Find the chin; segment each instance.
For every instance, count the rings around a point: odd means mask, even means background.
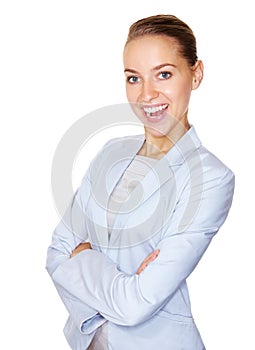
[[[164,130],[160,130],[160,128],[155,128],[157,127],[153,126],[144,125],[145,131],[149,134],[154,137],[157,137],[158,138],[167,136],[169,132],[169,129],[168,131]]]

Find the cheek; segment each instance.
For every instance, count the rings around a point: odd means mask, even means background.
[[[190,99],[192,89],[191,91],[191,87],[186,85],[186,86],[183,87],[183,104],[187,107],[188,107]]]
[[[182,106],[185,107],[189,104],[190,97],[192,89],[191,90],[191,85],[187,83],[183,83],[185,84],[180,84],[179,86],[172,90],[168,92],[169,99],[176,105]]]
[[[137,99],[139,95],[138,89],[137,89],[133,86],[126,85],[126,94],[127,98],[130,103],[133,103],[137,102]]]

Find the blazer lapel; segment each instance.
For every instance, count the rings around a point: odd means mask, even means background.
[[[97,160],[96,170],[93,176],[92,188],[89,209],[89,216],[88,221],[91,225],[91,239],[94,245],[102,249],[107,248],[109,243],[107,215],[108,202],[111,194],[121,177],[141,147],[145,139],[144,135],[137,135],[123,138],[122,143],[120,143],[119,139],[113,140],[103,149],[102,157]]]
[[[172,170],[169,164],[167,159],[164,157],[158,161],[153,167],[145,176],[141,182],[136,185],[135,189],[131,193],[128,199],[121,206],[116,216],[112,232],[110,238],[110,246],[112,247],[117,246],[118,238],[124,228],[131,223],[132,227],[132,216],[137,215],[137,211],[140,211],[141,220],[145,213],[143,212],[145,209],[144,204],[154,193],[162,188],[163,184],[172,179],[174,182],[174,175]],[[160,200],[160,192],[157,196]]]
[[[159,160],[136,187],[130,195],[127,201],[124,202],[116,216],[111,236],[109,242],[107,219],[107,212],[109,197],[123,174],[143,144],[145,139],[144,135],[133,136],[123,138],[121,144],[119,139],[113,140],[105,149],[102,157],[97,168],[96,181],[92,185],[92,189],[96,204],[94,209],[94,213],[92,213],[96,235],[98,238],[98,245],[102,247],[113,246],[112,242],[117,241],[118,237],[125,226],[132,218],[133,213],[137,213],[138,210],[144,210],[144,203],[167,182],[172,182],[171,188],[175,189],[174,182],[179,180],[175,178],[176,167],[180,167],[188,158],[191,153],[200,146],[200,142],[196,135],[194,128],[191,128],[176,144],[166,155]],[[143,215],[143,211],[138,213]]]
[[[144,208],[144,204],[156,191],[160,190],[167,181],[169,182],[169,186],[172,190],[172,195],[175,196],[176,186],[176,181],[179,181],[175,177],[176,168],[182,166],[185,162],[189,167],[189,155],[200,147],[201,143],[197,136],[193,127],[192,127],[174,146],[165,156],[161,158],[145,176],[141,182],[134,189],[126,202],[124,202],[116,216],[114,225],[110,240],[110,246],[115,246],[114,242],[118,242],[118,237],[129,221],[132,220],[132,215],[140,208]],[[123,168],[122,169],[120,176],[124,173]],[[158,194],[160,200],[162,193]],[[143,215],[142,210],[140,215]]]
[[[113,144],[109,149],[108,156],[111,162],[106,164],[107,170],[103,172],[106,174],[106,187],[108,195],[107,202],[109,197],[123,174],[127,168],[133,160],[137,153],[143,145],[145,139],[144,135],[137,135],[126,138],[120,145],[120,141],[116,141],[116,145]]]

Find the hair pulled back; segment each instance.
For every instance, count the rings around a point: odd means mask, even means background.
[[[190,27],[185,23],[175,16],[171,15],[156,15],[152,16],[138,20],[130,26],[126,44],[135,39],[148,35],[161,35],[169,37],[175,39],[179,47],[179,51],[181,55],[185,58],[190,66],[193,66],[196,62],[198,58],[197,56],[196,39]]]

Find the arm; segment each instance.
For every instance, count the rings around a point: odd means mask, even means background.
[[[91,194],[91,185],[92,169],[94,169],[94,176],[96,176],[101,163],[104,152],[108,145],[115,141],[113,140],[107,141],[99,152],[92,161],[82,180],[80,188],[76,192],[65,214],[56,228],[53,233],[52,242],[48,249],[47,256],[46,268],[50,275],[51,276],[56,269],[63,263],[69,260],[71,254],[78,245],[88,240],[88,233],[86,229],[85,221],[86,219],[84,213],[88,200]]]
[[[142,262],[137,270],[136,274],[138,275],[143,272],[146,267],[153,261],[156,259],[159,253],[159,249],[156,249],[156,250],[149,254]],[[84,242],[86,243],[80,243],[73,251],[70,256],[70,258],[71,258],[83,251],[88,249],[92,249],[91,244],[88,242]]]
[[[55,283],[65,289],[75,299],[85,303],[98,310],[103,317],[117,324],[124,325],[135,325],[147,320],[160,309],[168,301],[178,288],[194,269],[216,233],[225,220],[231,205],[234,186],[234,175],[228,170],[216,178],[204,179],[202,197],[198,212],[189,227],[183,231],[179,227],[180,219],[185,211],[187,202],[185,198],[189,197],[189,193],[184,192],[169,223],[168,229],[164,238],[157,247],[160,251],[158,258],[154,261],[140,274],[130,276],[119,271],[116,265],[102,253],[91,250],[84,251],[59,266],[52,276]],[[193,198],[188,199],[195,202],[198,197],[195,193]]]
[[[54,273],[62,264],[64,265],[69,261],[72,254],[77,245],[88,246],[88,243],[84,243],[88,238],[84,223],[84,217],[82,209],[88,198],[90,191],[90,186],[88,172],[84,177],[82,185],[75,195],[64,216],[54,231],[52,238],[52,242],[48,249],[47,256],[46,268],[51,277]],[[84,301],[82,301],[73,296],[64,288],[61,285],[54,283],[59,295],[73,320],[78,328],[82,331],[82,326],[86,321],[87,325],[85,333],[89,333],[93,331],[103,323],[105,322],[105,319],[97,313],[97,309],[92,308]],[[76,251],[80,251],[78,247]]]

